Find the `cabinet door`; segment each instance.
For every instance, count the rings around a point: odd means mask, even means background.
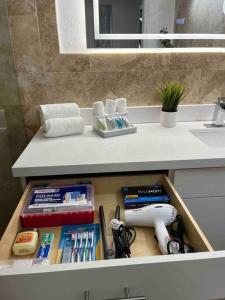
[[[200,227],[215,250],[221,250],[225,249],[225,196],[221,197],[209,197],[199,198],[187,199],[183,199],[188,208]]]

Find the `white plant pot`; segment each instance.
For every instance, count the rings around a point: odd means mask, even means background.
[[[161,126],[169,128],[174,128],[176,125],[176,118],[177,112],[167,112],[161,111],[160,120],[160,122]]]

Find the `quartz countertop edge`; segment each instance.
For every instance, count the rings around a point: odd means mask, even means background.
[[[45,176],[83,174],[107,173],[177,169],[196,168],[221,167],[225,167],[225,147],[208,147],[189,131],[195,129],[203,129],[203,122],[178,122],[176,128],[163,128],[157,123],[149,123],[136,125],[138,128],[137,133],[104,139],[93,132],[91,126],[86,126],[84,134],[55,138],[47,138],[43,137],[41,128],[36,134],[13,166],[12,170],[15,177]]]

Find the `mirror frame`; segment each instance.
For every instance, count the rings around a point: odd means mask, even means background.
[[[94,36],[96,40],[162,40],[166,38],[166,39],[177,40],[225,40],[225,34],[102,34],[100,33],[99,22],[99,0],[93,0],[94,18]]]

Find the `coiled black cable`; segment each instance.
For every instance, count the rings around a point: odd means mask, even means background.
[[[136,237],[136,233],[135,228],[126,226],[125,224],[121,224],[117,230],[114,229],[112,232],[113,232],[113,236],[115,248],[115,258],[127,258],[131,257],[131,252],[130,248]]]

